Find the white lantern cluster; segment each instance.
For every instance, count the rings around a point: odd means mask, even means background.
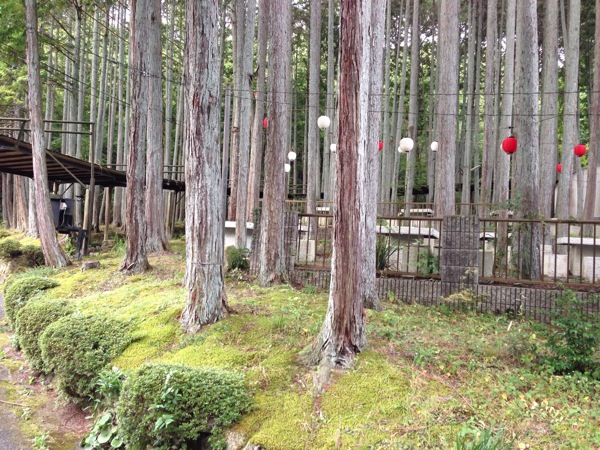
[[[403,153],[409,153],[414,147],[414,140],[408,137],[405,137],[400,140],[400,144],[398,148],[398,152]]]
[[[329,117],[325,115],[321,115],[317,120],[317,124],[320,129],[326,129],[330,127],[331,121]]]

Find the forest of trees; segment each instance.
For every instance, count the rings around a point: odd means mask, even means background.
[[[246,225],[257,207],[262,207],[259,282],[264,285],[280,282],[284,271],[282,232],[285,198],[305,198],[307,212],[315,212],[317,199],[333,200],[335,241],[330,310],[351,296],[357,308],[344,311],[360,322],[362,303],[376,307],[373,292],[374,242],[377,202],[433,201],[437,216],[455,214],[456,204],[510,205],[519,217],[593,218],[600,133],[600,0],[382,0],[357,2],[340,0],[203,0],[198,2],[142,0],[96,2],[81,0],[26,1],[27,15],[21,0],[4,0],[0,6],[0,116],[31,119],[31,140],[41,156],[43,147],[127,171],[128,188],[94,190],[92,228],[108,223],[127,228],[127,254],[122,270],[136,272],[148,268],[147,254],[167,249],[171,222],[186,220],[188,306],[197,305],[183,315],[186,330],[223,318],[228,312],[222,277],[222,192],[227,184],[227,220],[235,220],[237,246],[246,245]],[[42,218],[43,202],[29,201],[45,184],[2,173],[2,215],[5,225],[35,234],[49,231]],[[44,131],[42,119],[94,123],[92,136]],[[161,190],[162,178],[186,181],[185,202]],[[364,323],[351,331],[357,335],[337,341],[338,351],[360,351]],[[518,151],[511,156],[502,151],[502,142],[511,135],[518,139]],[[48,263],[60,266],[68,262],[62,253],[44,249]],[[411,152],[399,153],[400,140],[409,137],[415,142]],[[323,114],[331,118],[332,126],[320,131],[316,119]],[[82,131],[83,123],[64,123],[61,131]],[[76,223],[86,223],[82,201],[78,201]],[[336,282],[336,273],[353,274],[353,283]],[[587,154],[579,159],[572,150],[579,144],[587,145]],[[327,343],[333,324],[326,322],[321,336]],[[80,186],[64,194],[79,199],[84,191]],[[344,355],[324,356],[343,364]],[[584,168],[589,181],[584,192]],[[570,203],[576,190],[577,205]],[[223,180],[221,167],[229,168]]]

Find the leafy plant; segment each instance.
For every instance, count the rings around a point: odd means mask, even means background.
[[[130,343],[131,339],[127,325],[120,321],[108,316],[76,313],[61,318],[47,327],[40,337],[40,344],[44,367],[54,372],[58,376],[60,389],[68,395],[79,401],[87,400],[95,394],[98,388],[96,383],[101,370],[125,349]]]
[[[544,346],[548,353],[545,362],[556,374],[563,374],[575,372],[588,373],[600,379],[600,367],[594,356],[600,344],[600,325],[594,315],[582,312],[586,302],[571,290],[565,288],[555,301],[556,306],[551,313],[551,326],[540,326],[540,335],[545,338]]]
[[[5,260],[9,260],[21,256],[23,252],[22,246],[20,242],[13,239],[6,239],[0,242],[0,258]]]
[[[249,258],[249,250],[246,248],[240,248],[233,246],[228,246],[225,251],[228,269],[229,271],[237,269],[242,270],[246,270],[250,267]]]
[[[16,334],[19,336],[19,343],[29,362],[34,370],[43,371],[44,369],[42,355],[39,343],[39,337],[50,324],[63,317],[72,313],[74,309],[70,302],[64,299],[58,300],[43,298],[28,302],[21,308],[16,316],[15,325]]]
[[[439,273],[439,263],[437,255],[436,255],[428,249],[424,249],[419,251],[417,258],[417,272],[422,275],[427,276]]]
[[[35,450],[48,450],[50,449],[49,442],[50,437],[48,433],[44,432],[35,436],[32,440],[32,448]]]
[[[27,245],[23,247],[22,252],[27,262],[29,267],[36,267],[45,265],[45,260],[42,248],[38,246],[34,245]]]
[[[376,240],[376,270],[386,270],[389,266],[389,258],[392,254],[398,250],[398,245],[396,242],[392,242],[389,238],[381,237]]]
[[[47,289],[58,286],[56,281],[48,278],[31,276],[15,279],[5,289],[4,297],[6,314],[9,324],[14,328],[15,319],[18,312],[32,296],[40,292]]]
[[[124,256],[126,252],[126,242],[125,238],[116,234],[115,233],[114,240],[114,245],[111,250],[112,253],[117,256]]]
[[[81,446],[86,450],[106,449],[111,448],[113,449],[124,448],[124,443],[118,431],[118,427],[116,423],[116,416],[113,409],[105,412],[95,421],[91,431],[81,442]]]
[[[492,427],[481,430],[474,425],[472,419],[462,426],[461,430],[457,433],[455,449],[458,450],[509,450],[512,448],[513,440],[507,442],[506,433],[503,429],[495,433]]]
[[[250,398],[242,375],[213,368],[193,368],[182,365],[160,364],[145,364],[125,382],[118,406],[119,431],[127,444],[137,448],[151,447],[157,449],[185,448],[200,437],[202,433],[211,432],[209,442],[213,448],[222,449],[225,445],[222,435],[222,428],[240,420],[242,413],[250,409]]]

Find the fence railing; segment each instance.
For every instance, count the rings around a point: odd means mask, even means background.
[[[592,221],[540,220],[486,218],[480,219],[479,248],[479,281],[523,285],[545,285],[561,283],[575,288],[600,289],[600,222]],[[389,215],[378,217],[376,229],[376,269],[379,275],[388,277],[405,276],[439,278],[439,265],[443,243],[442,218]],[[328,214],[309,214],[299,213],[295,249],[295,267],[317,270],[329,270],[331,266],[333,227],[333,216]]]

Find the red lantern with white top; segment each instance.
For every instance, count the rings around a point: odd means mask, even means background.
[[[587,151],[587,150],[586,146],[582,144],[575,145],[574,152],[577,157],[581,157],[585,155]]]
[[[516,152],[518,143],[516,138],[514,136],[510,136],[503,140],[502,144],[502,148],[504,152],[510,155]]]

